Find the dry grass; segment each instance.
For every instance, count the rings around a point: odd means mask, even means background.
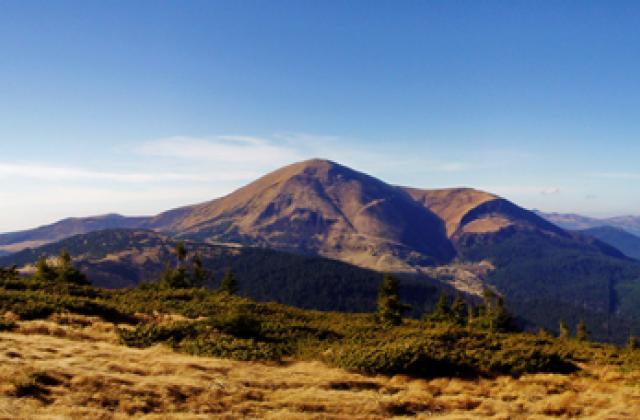
[[[424,380],[398,375],[390,378],[381,376],[367,377],[327,367],[317,362],[298,362],[281,365],[192,357],[161,347],[139,350],[118,345],[112,324],[81,316],[58,316],[46,321],[19,322],[18,331],[0,334],[0,418],[79,418],[104,419],[134,417],[139,418],[239,418],[380,418],[404,416],[458,418],[494,417],[503,418],[587,417],[619,419],[640,418],[640,374],[620,373],[616,368],[589,366],[583,373],[575,375],[528,374],[518,379],[507,377],[469,381],[445,378]]]

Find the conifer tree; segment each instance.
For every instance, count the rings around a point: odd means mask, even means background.
[[[233,294],[237,293],[238,287],[238,283],[234,272],[229,268],[225,272],[221,281],[219,291],[224,292],[229,294]]]
[[[638,348],[640,344],[637,337],[633,335],[629,335],[628,339],[627,340],[627,349],[632,350],[634,350]]]
[[[183,241],[179,241],[176,245],[174,250],[177,258],[177,264],[176,268],[180,268],[183,264],[185,260],[187,255],[187,251],[185,243]]]
[[[410,308],[408,305],[401,303],[399,295],[399,289],[400,285],[398,279],[389,274],[384,274],[382,283],[379,290],[378,301],[378,310],[377,315],[380,322],[386,325],[400,325],[402,321],[402,314]]]
[[[576,327],[576,339],[580,341],[588,341],[589,337],[589,334],[587,329],[586,324],[583,320],[580,320]]]
[[[40,281],[51,282],[55,281],[57,275],[53,267],[50,266],[48,262],[48,258],[46,254],[42,254],[39,258],[35,266],[35,270],[34,279]]]
[[[561,339],[565,339],[569,338],[570,334],[569,328],[563,320],[559,320],[559,338]]]
[[[67,250],[63,249],[60,253],[58,260],[58,265],[55,269],[56,274],[56,281],[63,283],[69,283],[79,285],[89,285],[90,283],[84,274],[74,267],[72,263],[72,258]]]
[[[466,304],[460,296],[457,296],[451,306],[451,312],[453,320],[456,324],[460,326],[464,326],[467,322],[468,313],[468,309]]]
[[[191,287],[203,287],[210,279],[210,273],[203,268],[202,260],[197,253],[193,258],[193,271],[191,281]]]

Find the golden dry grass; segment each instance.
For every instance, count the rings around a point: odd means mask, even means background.
[[[458,419],[483,417],[518,419],[561,417],[624,419],[640,418],[640,374],[620,373],[616,368],[589,366],[583,373],[571,375],[540,374],[490,379],[468,380],[444,378],[425,380],[398,375],[393,377],[376,376],[368,377],[328,367],[318,362],[296,362],[280,365],[195,357],[175,353],[164,346],[141,350],[118,346],[113,325],[95,319],[78,316],[58,316],[46,321],[19,322],[19,330],[9,333],[0,333],[0,419],[39,418],[81,418],[100,419],[123,418],[292,418],[357,418],[368,419],[411,416],[422,418],[433,416]]]

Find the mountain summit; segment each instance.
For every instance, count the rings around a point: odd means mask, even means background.
[[[293,164],[275,171],[225,197],[202,204],[162,214],[148,222],[153,228],[185,238],[224,242],[235,242],[317,254],[374,269],[403,271],[413,265],[431,265],[450,261],[456,253],[446,234],[445,225],[439,217],[416,201],[404,190],[331,161],[315,159]]]

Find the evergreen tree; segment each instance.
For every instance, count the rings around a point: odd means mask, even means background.
[[[638,338],[633,335],[629,335],[627,342],[627,349],[632,350],[634,350],[638,348],[640,344],[638,340]]]
[[[402,314],[406,311],[410,309],[410,306],[402,303],[399,297],[399,289],[400,285],[398,280],[393,276],[389,274],[384,274],[382,283],[379,290],[378,301],[378,311],[377,315],[380,322],[386,325],[400,325],[402,321]]]
[[[514,331],[513,319],[512,315],[508,312],[504,304],[504,299],[501,297],[497,297],[495,306],[492,311],[493,324],[495,329],[499,331]]]
[[[55,280],[61,283],[69,283],[79,285],[89,285],[90,283],[85,275],[73,266],[72,262],[72,258],[68,251],[63,249],[60,254],[58,260],[58,266],[55,268],[56,276]]]
[[[580,341],[588,341],[589,337],[589,334],[587,329],[586,324],[583,320],[580,320],[576,327],[576,339]]]
[[[193,258],[193,271],[191,281],[191,287],[203,287],[209,281],[211,276],[209,272],[203,268],[202,260],[197,253]]]
[[[40,281],[51,282],[55,281],[57,274],[54,269],[54,268],[49,265],[47,255],[43,253],[39,258],[35,266],[35,273],[33,277],[36,280]]]
[[[563,320],[559,320],[559,338],[561,339],[565,339],[569,338],[570,334],[569,328]]]
[[[219,291],[224,292],[229,294],[233,294],[237,293],[238,285],[236,277],[234,272],[229,268],[225,272],[221,281]]]
[[[186,245],[183,241],[179,241],[176,245],[174,250],[177,258],[177,263],[176,268],[179,269],[183,264],[186,259],[187,253]]]
[[[460,296],[457,296],[451,306],[451,313],[454,321],[457,325],[462,326],[466,325],[468,321],[467,319],[468,315],[468,309],[466,304]]]

